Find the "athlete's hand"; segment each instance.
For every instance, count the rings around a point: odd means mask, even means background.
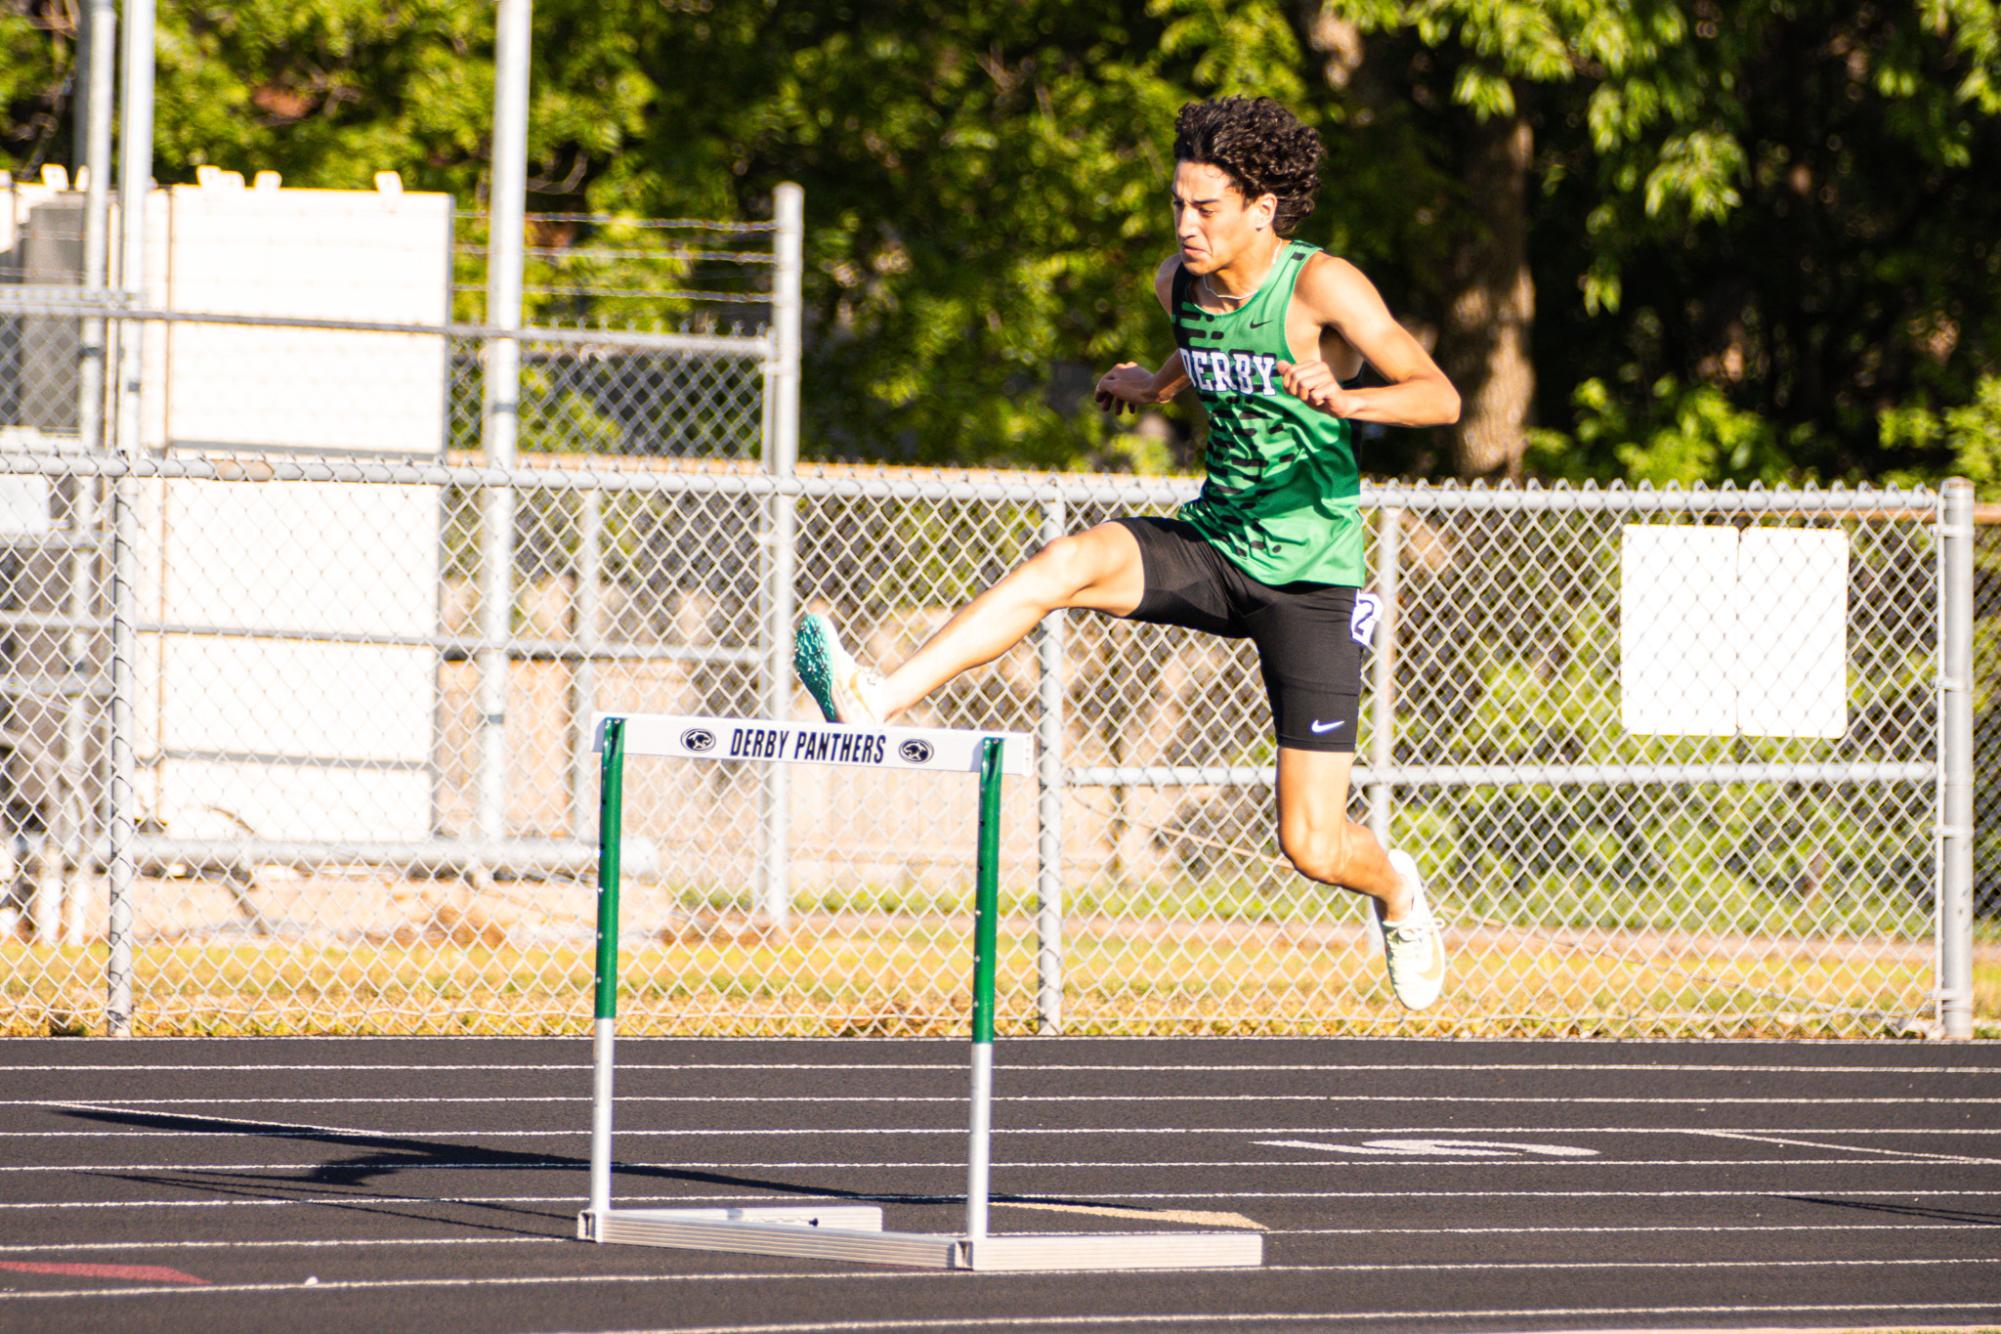
[[[1140,407],[1154,404],[1160,401],[1154,387],[1154,375],[1135,362],[1119,363],[1102,377],[1093,392],[1098,408],[1116,415],[1126,412],[1138,413]]]
[[[1336,417],[1348,416],[1355,406],[1355,395],[1343,388],[1331,367],[1323,360],[1316,359],[1298,364],[1280,361],[1278,365],[1284,390],[1311,406]]]

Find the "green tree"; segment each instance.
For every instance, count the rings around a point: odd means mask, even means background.
[[[1313,9],[1312,44],[1324,56],[1342,178],[1384,215],[1353,230],[1352,247],[1384,264],[1412,308],[1440,311],[1439,355],[1467,395],[1467,414],[1449,463],[1460,474],[1519,470],[1527,423],[1553,428],[1534,462],[1569,473],[1620,476],[1632,466],[1631,438],[1590,446],[1604,393],[1640,435],[1687,440],[1687,428],[1715,422],[1728,433],[1704,445],[1718,476],[1869,473],[1893,461],[1876,434],[1876,415],[1916,394],[1963,403],[1995,353],[2001,143],[1998,9],[1986,0],[1860,6],[1823,0],[1693,1],[1336,0]],[[1761,417],[1779,447],[1746,449],[1733,413]],[[1641,472],[1682,475],[1687,469],[1664,462]]]
[[[1653,424],[1688,418],[1691,395],[1712,394],[1767,423],[1768,446],[1717,445],[1727,456],[1711,477],[1864,477],[1911,465],[1935,472],[1951,464],[1944,450],[1914,451],[1878,431],[1880,416],[1905,402],[1966,404],[2001,349],[2001,81],[2001,11],[1987,1],[1915,4],[1771,3],[1686,7],[1672,37],[1578,107],[1590,140],[1552,154],[1536,232],[1560,253],[1581,255],[1582,299],[1551,306],[1536,325],[1537,364],[1577,367],[1540,399],[1548,419],[1560,421],[1576,385],[1597,375]],[[1600,450],[1582,461],[1594,473],[1618,475],[1625,462]]]
[[[73,10],[46,0],[0,0],[0,168],[31,176],[46,162],[68,162],[69,130],[64,120],[70,107],[77,35]]]
[[[809,191],[807,447],[825,456],[1060,465],[1136,450],[1087,403],[1094,373],[1116,358],[1158,360],[1170,349],[1145,276],[1172,244],[1162,194],[1172,114],[1185,99],[1239,91],[1273,94],[1324,131],[1332,161],[1308,236],[1361,262],[1463,387],[1468,412],[1456,432],[1371,432],[1363,448],[1371,471],[1608,476],[1850,476],[1951,467],[1951,443],[1899,424],[1975,403],[2001,344],[2001,31],[1997,0],[1240,0],[1025,0],[1008,5],[539,0],[530,135],[532,208],[634,215],[763,217],[776,182],[797,178]],[[160,12],[157,174],[184,181],[200,163],[281,170],[294,185],[363,186],[385,167],[478,210],[492,103],[492,6],[482,0],[165,1]],[[62,5],[0,0],[0,163],[67,154],[63,91],[73,38]],[[593,241],[584,225],[543,239],[551,249]]]

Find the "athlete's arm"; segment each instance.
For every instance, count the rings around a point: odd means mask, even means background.
[[[1403,426],[1447,425],[1459,420],[1460,395],[1418,341],[1394,319],[1373,284],[1352,263],[1323,254],[1309,261],[1295,288],[1295,302],[1319,329],[1336,331],[1390,383],[1376,388],[1344,390],[1332,368],[1321,358],[1279,364],[1285,389],[1301,400],[1336,417]]]
[[[1141,406],[1165,403],[1189,383],[1178,348],[1157,371],[1149,372],[1135,362],[1120,363],[1102,377],[1093,394],[1099,407],[1115,415],[1128,411],[1136,413]],[[1155,279],[1156,295],[1164,310],[1170,304],[1174,270],[1179,263],[1179,256],[1171,256],[1157,268]]]
[[[1163,403],[1172,398],[1188,382],[1178,350],[1156,371],[1149,371],[1137,363],[1119,363],[1101,378],[1094,391],[1095,402],[1101,409],[1112,413],[1137,412],[1141,406]]]

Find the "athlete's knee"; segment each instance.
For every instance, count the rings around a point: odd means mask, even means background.
[[[1346,821],[1338,821],[1331,825],[1310,824],[1304,821],[1280,827],[1280,841],[1282,853],[1300,874],[1318,882],[1337,885],[1345,882],[1349,852]]]
[[[1027,568],[1035,573],[1038,581],[1055,600],[1066,599],[1096,581],[1101,575],[1102,557],[1095,544],[1084,535],[1067,535],[1053,540],[1042,547],[1031,560]]]

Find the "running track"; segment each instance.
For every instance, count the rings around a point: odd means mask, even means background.
[[[1464,1042],[1377,1040],[1003,1040],[996,1049],[995,1231],[1212,1227],[1236,1215],[1267,1232],[1263,1269],[1159,1274],[951,1275],[574,1242],[586,1177],[590,1046],[585,1039],[16,1040],[0,1045],[0,1330],[677,1330],[1471,1330],[1972,1327],[2001,1324],[2001,1044]],[[620,1044],[617,1203],[881,1200],[890,1228],[954,1231],[963,1206],[964,1042],[626,1040]]]

